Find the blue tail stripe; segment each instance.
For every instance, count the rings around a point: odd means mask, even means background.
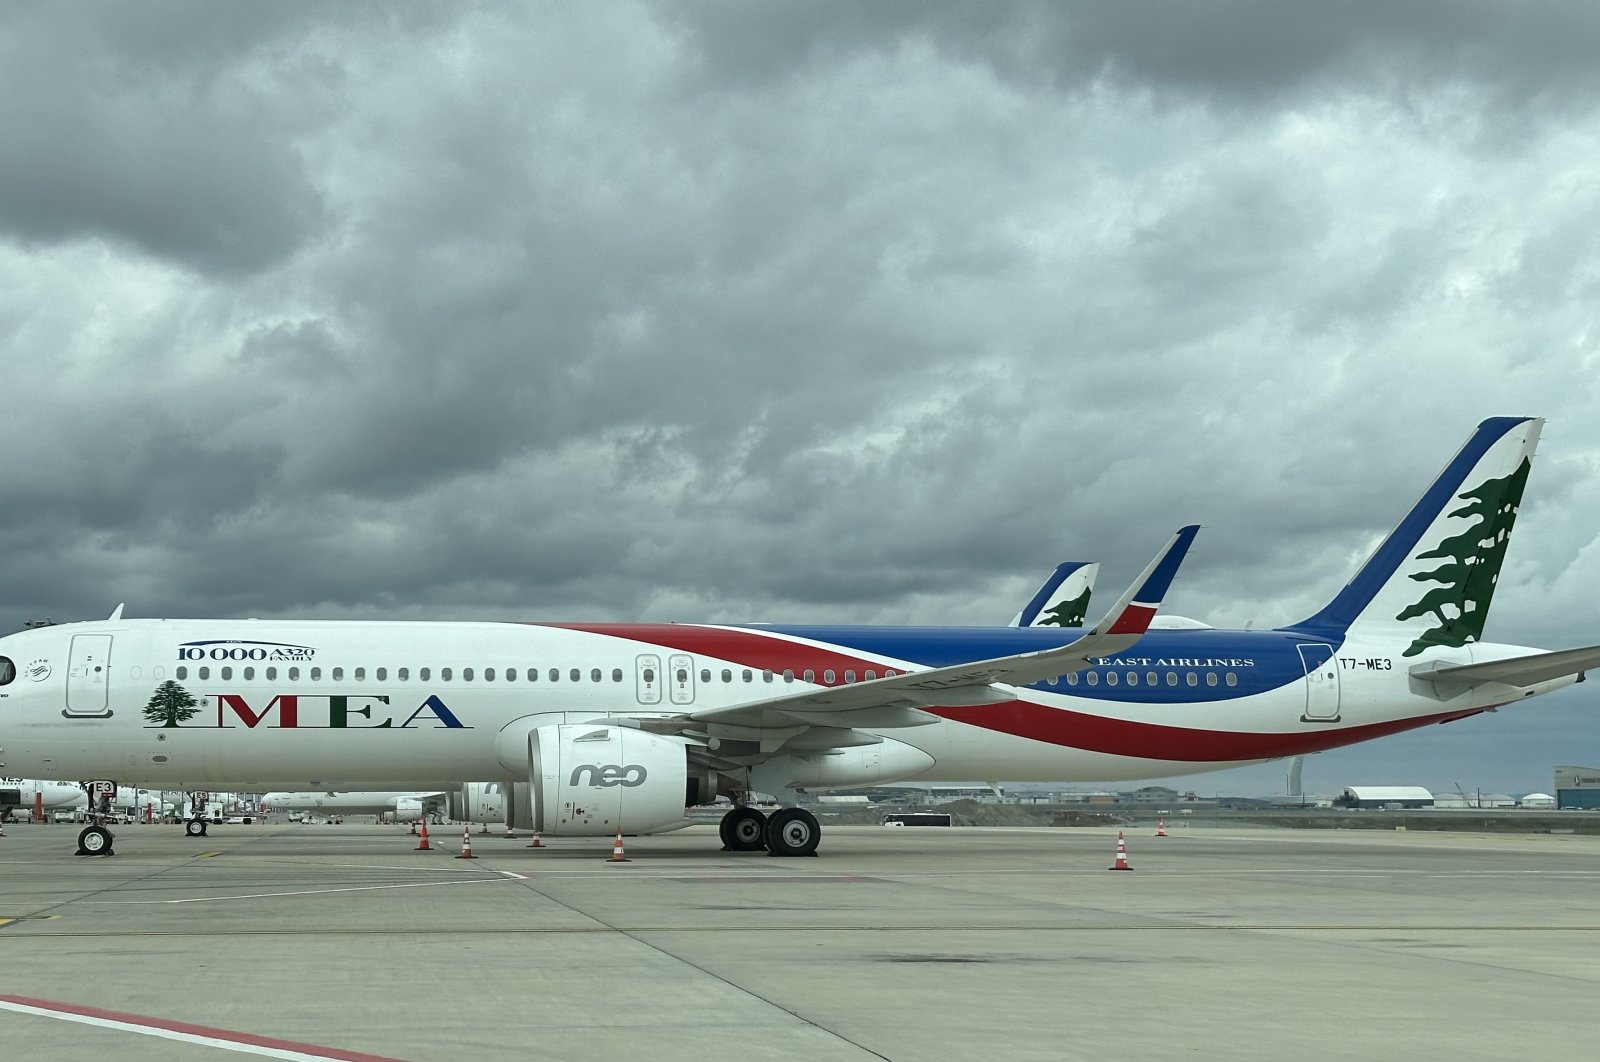
[[[1176,533],[1174,545],[1145,582],[1134,594],[1132,600],[1142,604],[1159,604],[1165,597],[1199,530],[1201,525],[1189,525],[1182,528]]]
[[[1534,418],[1524,417],[1499,417],[1484,420],[1470,439],[1368,561],[1331,602],[1315,615],[1283,629],[1312,633],[1342,635],[1413,552],[1423,534],[1441,512],[1453,501],[1465,478],[1494,444],[1515,427]]]

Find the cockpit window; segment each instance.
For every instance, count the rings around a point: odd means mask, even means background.
[[[6,657],[0,656],[0,686],[6,685],[12,682],[16,676],[16,669],[13,661]]]

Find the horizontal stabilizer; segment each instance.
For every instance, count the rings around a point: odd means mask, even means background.
[[[1412,676],[1437,683],[1451,683],[1469,687],[1491,682],[1515,686],[1527,686],[1582,673],[1591,668],[1600,667],[1600,645],[1543,653],[1538,653],[1468,665],[1420,666],[1412,670]]]

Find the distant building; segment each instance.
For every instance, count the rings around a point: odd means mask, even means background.
[[[1554,770],[1555,798],[1559,808],[1600,809],[1600,768],[1587,768],[1575,766],[1557,766]]]
[[[1519,807],[1534,809],[1550,809],[1557,807],[1555,798],[1547,794],[1539,793],[1532,793],[1523,796],[1519,802]]]
[[[1401,809],[1432,808],[1435,802],[1432,793],[1425,788],[1413,786],[1356,786],[1345,788],[1342,794],[1333,801],[1336,806],[1351,808],[1380,809]]]

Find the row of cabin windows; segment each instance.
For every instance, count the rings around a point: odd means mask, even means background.
[[[483,668],[480,672],[471,667],[461,668],[458,676],[454,668],[437,668],[437,680],[452,681],[516,682],[523,673],[513,668]],[[535,668],[527,668],[523,681],[538,682],[544,674],[549,682],[562,682],[563,670],[553,667],[543,672]],[[360,682],[367,681],[368,668],[357,667],[350,670],[350,681]],[[328,668],[328,680],[336,682],[345,680],[346,670],[341,667]],[[433,668],[416,668],[416,680],[425,682],[434,680]],[[566,672],[567,682],[582,682],[585,675],[583,669],[571,668]],[[388,681],[390,668],[380,667],[372,669],[372,681]],[[591,668],[587,674],[589,682],[599,683],[605,681],[605,672],[599,668]],[[284,669],[286,680],[300,681],[303,668],[291,666]],[[278,667],[269,666],[261,669],[263,680],[272,681],[279,679]],[[411,680],[411,668],[394,668],[394,680],[402,682]],[[314,666],[305,669],[309,681],[322,681],[324,669]],[[248,681],[256,678],[257,668],[250,666],[239,668],[241,678]],[[225,680],[233,679],[235,669],[229,665],[217,669],[219,678]],[[209,679],[212,675],[210,666],[198,666],[195,670],[197,679]],[[609,674],[610,682],[621,683],[624,677],[621,668],[612,668]],[[189,669],[185,666],[177,666],[175,670],[176,679],[187,679]]]
[[[1082,682],[1090,687],[1098,685],[1103,681],[1106,686],[1116,686],[1119,682],[1119,673],[1114,671],[1099,672],[1091,670],[1082,673]],[[1080,673],[1074,673],[1048,680],[1048,685],[1058,685],[1063,679],[1067,686],[1077,686],[1080,682]],[[1144,672],[1143,685],[1154,687],[1161,685],[1161,675],[1154,671]],[[1124,674],[1126,686],[1139,687],[1141,676],[1137,671],[1128,671]],[[1195,688],[1202,681],[1195,671],[1184,672],[1184,685]],[[1164,675],[1166,687],[1175,687],[1179,685],[1179,674],[1168,670]],[[1203,681],[1207,687],[1215,687],[1220,683],[1217,672],[1206,672]],[[1228,671],[1223,677],[1226,685],[1232,687],[1237,686],[1237,674]]]
[[[469,667],[460,669],[458,681],[511,682],[519,681],[538,682],[544,674],[549,682],[562,682],[562,669],[506,669],[484,668],[479,672]],[[341,667],[328,668],[328,680],[336,682],[345,681],[346,670]],[[264,681],[277,681],[280,668],[268,666],[260,669]],[[288,681],[301,680],[302,667],[290,666],[282,669]],[[388,682],[390,668],[372,668],[372,681]],[[308,681],[323,680],[323,668],[314,666],[304,669]],[[350,681],[367,681],[368,668],[357,667],[350,670]],[[457,677],[453,668],[438,668],[438,681],[454,681]],[[597,684],[606,680],[603,669],[593,668],[588,670],[588,680]],[[411,668],[394,668],[394,680],[404,682],[411,680]],[[257,667],[245,666],[238,669],[242,679],[247,681],[256,679]],[[572,668],[566,671],[568,682],[584,681],[584,669]],[[751,669],[740,669],[738,676],[740,682],[753,683],[757,674]],[[433,681],[432,668],[416,668],[417,681]],[[833,685],[838,674],[832,668],[822,671],[822,684]],[[211,679],[211,667],[201,664],[195,668],[195,678]],[[217,668],[219,679],[232,680],[235,670],[231,665]],[[723,683],[734,683],[734,669],[723,668],[717,675]],[[799,676],[805,683],[816,683],[818,674],[812,669],[805,669]],[[713,681],[714,670],[703,667],[699,673],[700,682],[708,684]],[[621,683],[625,678],[621,668],[612,668],[609,674],[610,682]],[[857,671],[847,668],[841,673],[844,683],[857,682]],[[176,679],[188,679],[190,668],[181,664],[174,669]],[[791,668],[781,672],[782,682],[793,683],[798,676]],[[771,683],[778,677],[771,669],[760,672],[762,682]],[[861,681],[871,681],[879,676],[874,668],[861,672]],[[645,668],[642,675],[645,682],[652,683],[656,680],[654,668]],[[678,668],[675,677],[679,683],[688,683],[688,669]],[[884,678],[900,673],[894,669],[885,669]]]
[[[481,669],[481,682],[515,681],[538,682],[543,674],[548,682],[562,682],[562,668],[492,669]],[[1090,670],[1049,679],[1047,684],[1075,686],[1082,684],[1115,686],[1119,684],[1119,672]],[[1163,676],[1152,670],[1143,674],[1143,686],[1158,687]],[[1141,675],[1135,671],[1126,671],[1121,679],[1130,687],[1141,686]],[[834,685],[840,676],[833,668],[821,671],[821,684]],[[445,682],[458,680],[454,668],[438,668],[438,680]],[[360,666],[350,670],[350,681],[366,682],[368,669]],[[474,668],[460,668],[459,681],[468,682],[480,680]],[[583,682],[584,669],[572,668],[566,670],[566,682]],[[588,681],[599,684],[607,678],[602,668],[588,669]],[[1183,684],[1196,688],[1202,681],[1195,671],[1184,672]],[[818,681],[815,669],[803,669],[798,679],[812,685]],[[389,668],[372,668],[372,680],[382,682],[389,680]],[[284,668],[286,680],[299,681],[302,669],[298,665]],[[323,680],[323,668],[315,666],[305,669],[310,682]],[[426,667],[416,668],[417,681],[433,681],[433,669]],[[329,681],[345,681],[344,667],[328,668]],[[411,668],[394,668],[395,681],[411,681]],[[264,680],[277,681],[279,669],[270,665],[261,669]],[[733,669],[723,668],[717,675],[724,684],[736,681]],[[250,665],[239,669],[242,680],[255,680],[257,669]],[[756,681],[753,669],[740,669],[738,677],[744,684]],[[1164,674],[1166,687],[1178,687],[1179,673],[1169,671]],[[222,681],[234,678],[233,666],[220,666],[217,674]],[[1215,688],[1220,681],[1216,671],[1204,674],[1204,685]],[[211,678],[211,667],[202,665],[195,668],[196,678],[203,680]],[[701,668],[698,676],[705,685],[713,682],[713,669]],[[841,680],[847,684],[858,681],[855,669],[844,669]],[[610,682],[620,684],[625,678],[621,668],[610,669]],[[788,668],[781,673],[783,683],[794,683],[798,675]],[[1222,679],[1229,688],[1237,685],[1237,674],[1227,671]],[[861,682],[877,679],[876,669],[865,669],[860,676]],[[678,668],[675,677],[680,684],[688,682],[688,670]],[[655,681],[654,669],[646,668],[641,676],[647,684]],[[176,679],[188,679],[188,666],[175,667]],[[760,679],[769,684],[777,677],[772,670],[763,670]],[[884,678],[899,674],[895,669],[885,669]]]

